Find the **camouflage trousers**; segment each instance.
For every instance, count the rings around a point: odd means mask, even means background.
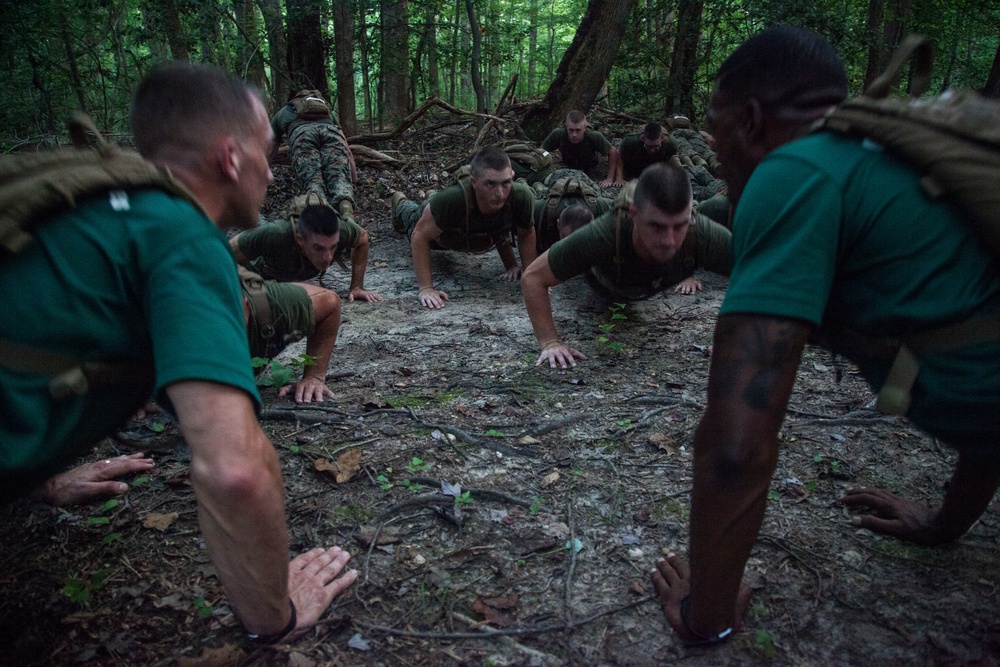
[[[289,138],[289,152],[298,187],[305,193],[314,192],[335,207],[343,200],[354,203],[351,169],[346,140],[340,127],[329,123],[312,122],[304,124],[295,130]]]

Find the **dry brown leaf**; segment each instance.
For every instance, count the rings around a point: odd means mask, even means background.
[[[559,471],[555,471],[550,473],[543,478],[541,485],[544,489],[550,487],[560,480],[560,475],[558,472]]]
[[[361,449],[355,448],[343,452],[338,458],[336,464],[338,469],[335,480],[338,484],[347,482],[357,474],[360,468],[361,456]]]
[[[677,447],[675,439],[666,433],[658,432],[649,435],[648,439],[650,443],[669,454],[675,454]]]
[[[646,595],[648,592],[645,587],[643,583],[638,580],[632,579],[627,587],[630,591],[639,595]]]
[[[531,436],[527,435],[520,438],[518,442],[523,445],[527,445],[540,444],[541,441]]]
[[[315,470],[322,472],[330,472],[337,473],[338,467],[336,463],[324,458],[319,458],[315,460],[314,465]]]
[[[163,532],[173,524],[178,519],[179,515],[176,511],[166,514],[154,513],[150,513],[146,515],[143,526]]]
[[[178,667],[233,667],[241,663],[246,656],[242,649],[234,645],[228,645],[218,648],[206,648],[198,658],[181,657],[178,661]]]
[[[516,607],[519,601],[519,594],[515,593],[511,593],[506,595],[493,597],[480,597],[484,603],[489,605],[498,609],[511,609]]]
[[[486,603],[482,597],[477,597],[472,607],[475,612],[483,615],[488,624],[501,628],[508,627],[514,623],[516,619],[513,614],[508,614]]]

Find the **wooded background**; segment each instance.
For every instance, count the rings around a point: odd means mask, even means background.
[[[347,134],[385,131],[431,96],[463,109],[493,112],[510,86],[508,100],[536,101],[521,125],[537,141],[572,108],[608,107],[641,118],[660,119],[677,112],[702,120],[713,76],[722,60],[749,35],[776,21],[807,26],[830,38],[846,63],[854,91],[858,92],[881,71],[892,48],[909,32],[921,32],[936,44],[934,93],[948,87],[977,88],[994,97],[1000,96],[1000,4],[995,0],[107,0],[1,0],[0,7],[0,51],[5,61],[0,71],[1,148],[7,150],[61,133],[69,113],[82,108],[111,134],[126,132],[130,94],[139,78],[156,62],[170,58],[213,62],[254,82],[264,91],[274,112],[299,87],[317,88],[332,96]]]

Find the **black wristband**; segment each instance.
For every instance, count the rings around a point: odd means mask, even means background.
[[[685,629],[694,639],[693,641],[685,641],[684,644],[689,647],[693,646],[714,645],[726,639],[732,635],[733,629],[734,628],[730,627],[712,636],[705,636],[693,630],[688,623],[687,617],[689,596],[687,596],[681,600],[681,618],[682,624]]]
[[[266,635],[247,633],[247,637],[258,644],[269,645],[277,644],[295,630],[297,623],[297,615],[296,608],[293,601],[289,597],[289,602],[291,613],[289,623],[281,630],[277,633]]]

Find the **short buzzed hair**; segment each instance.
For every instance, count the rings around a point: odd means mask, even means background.
[[[566,207],[561,213],[557,221],[558,227],[564,227],[569,228],[571,232],[579,229],[590,222],[594,219],[594,215],[590,208],[584,205],[575,204]]]
[[[578,124],[582,122],[586,122],[586,116],[582,111],[573,109],[569,112],[566,117],[566,124]]]
[[[656,163],[644,169],[638,180],[634,195],[634,205],[638,211],[651,204],[664,213],[669,214],[679,213],[692,204],[692,191],[689,179],[685,171],[675,166],[665,163]]]
[[[491,146],[479,150],[474,155],[471,162],[471,172],[474,177],[480,177],[486,169],[491,169],[497,171],[501,171],[510,168],[511,165],[509,157],[503,150],[495,146]]]
[[[662,126],[656,122],[648,122],[644,127],[642,133],[643,137],[650,141],[654,141],[658,139],[662,136]]]
[[[813,31],[802,28],[784,25],[776,25],[752,36],[732,53],[717,71],[715,87],[728,105],[740,104],[751,98],[758,100],[765,111],[788,107],[808,109],[817,108],[823,109],[841,102],[848,94],[848,81],[841,59],[828,41]]]
[[[311,235],[332,236],[340,232],[340,222],[339,217],[332,207],[325,203],[320,204],[310,204],[303,208],[296,221],[296,231],[302,235]]]
[[[244,137],[252,135],[260,120],[250,100],[253,95],[260,99],[259,89],[241,79],[213,66],[190,62],[172,61],[155,66],[141,81],[133,95],[130,122],[137,150],[148,159],[155,159],[168,148],[182,152],[200,149],[222,134]]]

